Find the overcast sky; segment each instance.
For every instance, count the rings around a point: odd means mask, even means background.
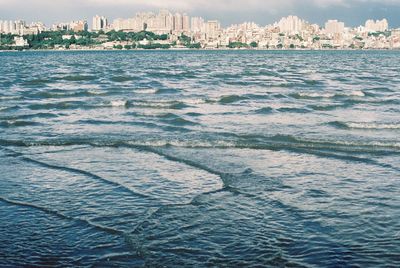
[[[219,19],[224,26],[234,23],[238,23],[246,21],[254,21],[262,25],[270,24],[282,17],[293,14],[301,17],[313,23],[323,24],[326,20],[334,18],[344,21],[349,26],[357,26],[364,23],[367,18],[377,19],[388,18],[391,27],[400,27],[400,0],[0,0],[0,19],[23,19],[28,22],[35,21],[42,21],[47,24],[80,19],[87,19],[90,23],[92,17],[97,14],[106,16],[111,20],[118,17],[126,18],[133,17],[136,12],[145,11],[157,11],[161,8],[166,8],[172,11],[185,12],[192,16],[202,16],[208,19]]]

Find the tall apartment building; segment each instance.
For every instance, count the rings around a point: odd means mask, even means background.
[[[328,20],[325,24],[325,30],[327,34],[336,34],[343,33],[344,31],[345,25],[344,23],[337,20]]]
[[[375,20],[377,21],[371,20],[367,20],[365,24],[365,31],[370,32],[382,32],[387,31],[389,27],[388,22],[386,19],[381,19],[383,20]]]
[[[192,32],[200,32],[204,31],[205,23],[204,19],[200,17],[195,17],[191,18],[191,28],[190,28]]]
[[[283,18],[279,21],[277,25],[282,33],[290,33],[288,34],[298,33],[302,31],[305,24],[306,24],[305,21],[304,21],[296,16],[289,16],[285,18]]]
[[[102,16],[95,15],[97,16],[93,17],[92,26],[92,30],[95,31],[106,30],[106,29],[108,25],[108,21],[106,17]]]
[[[0,21],[0,31],[1,33],[10,34],[21,34],[26,26],[26,24],[24,21],[20,20],[16,21]]]
[[[219,36],[221,32],[221,26],[219,21],[215,20],[210,20],[212,21],[207,21],[205,29],[206,31],[206,36],[209,41],[215,41]]]
[[[69,28],[75,32],[86,31],[88,30],[88,25],[87,21],[83,20],[79,20],[81,21],[72,21],[69,26]]]

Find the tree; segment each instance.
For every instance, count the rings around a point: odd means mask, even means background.
[[[201,44],[199,43],[193,43],[195,44],[191,44],[188,46],[186,47],[193,49],[200,49],[201,48]]]
[[[250,45],[253,49],[254,48],[258,47],[258,43],[254,41],[250,43]]]
[[[239,48],[248,47],[248,45],[244,43],[240,42],[230,42],[228,46],[230,48]]]

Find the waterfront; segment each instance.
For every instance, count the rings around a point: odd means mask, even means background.
[[[44,52],[0,53],[0,60],[0,234],[0,266],[29,266],[185,267],[220,266],[359,267],[400,266],[400,134],[400,88],[399,67],[400,51],[173,51],[67,52]]]

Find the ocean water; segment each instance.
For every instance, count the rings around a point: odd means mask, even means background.
[[[0,267],[346,267],[400,267],[400,52],[359,52],[183,51],[127,52],[40,52],[0,53]]]

